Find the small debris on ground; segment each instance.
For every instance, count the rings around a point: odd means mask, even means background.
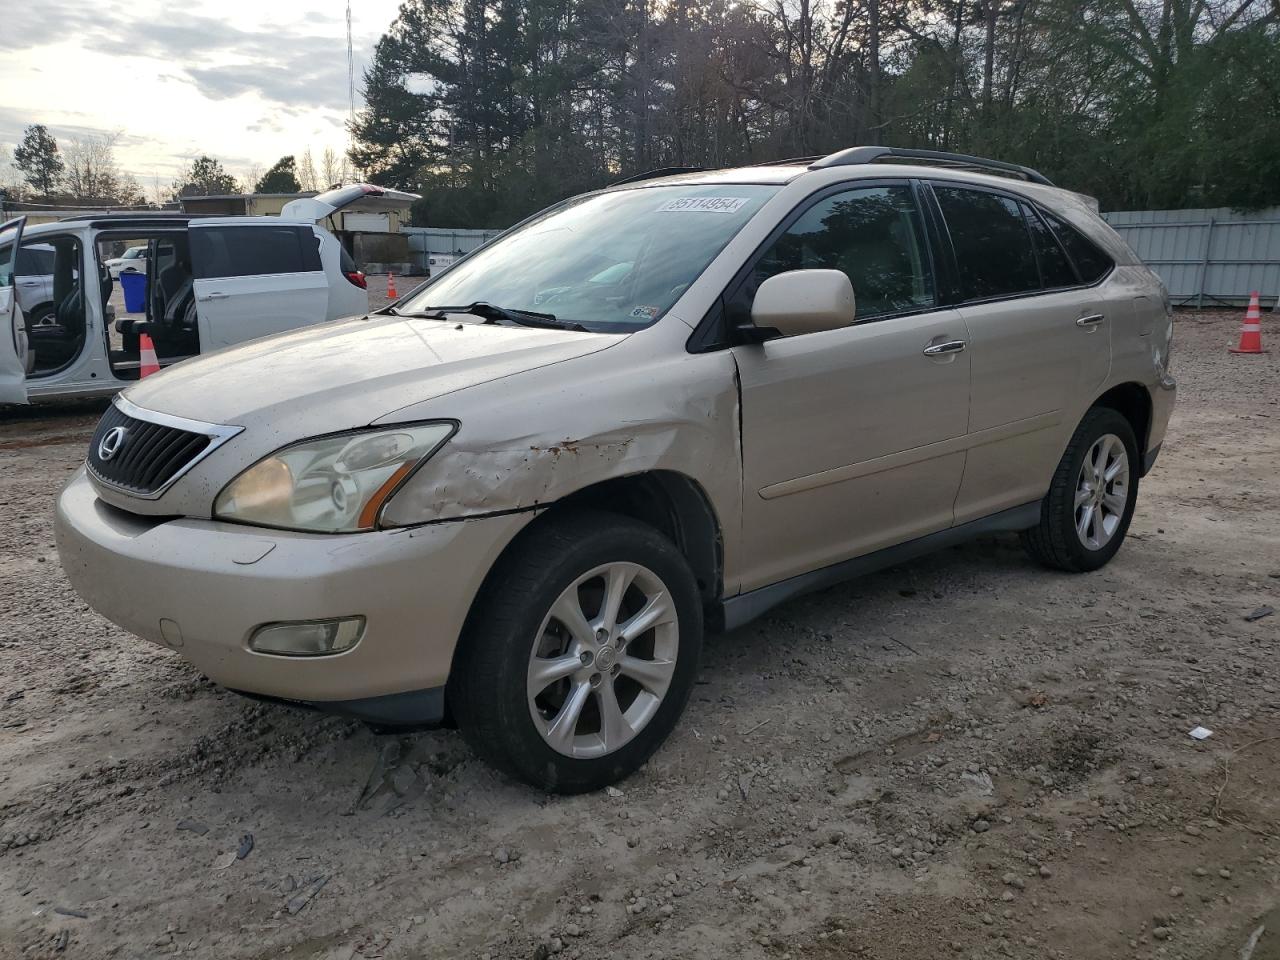
[[[314,880],[297,895],[290,900],[287,905],[287,910],[290,915],[294,915],[301,911],[318,893],[328,881],[329,877],[325,875]]]

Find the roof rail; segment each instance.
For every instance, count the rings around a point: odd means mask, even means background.
[[[1028,181],[1053,187],[1052,182],[1037,171],[1021,165],[963,154],[919,149],[878,146],[858,146],[834,153],[820,159],[810,165],[811,170],[838,166],[868,164],[888,158],[925,161],[941,164],[990,170],[1019,176]]]
[[[681,174],[705,172],[706,168],[695,166],[671,166],[658,168],[634,175],[612,182],[608,186],[613,187],[661,177],[673,176]]]
[[[823,158],[820,156],[804,156],[768,161],[764,161],[750,166],[771,166],[794,165],[810,165]]]
[[[58,218],[57,222],[100,221],[169,221],[181,219],[190,219],[191,215],[182,213],[178,211],[150,210],[143,210],[132,212],[125,211],[103,212],[88,211]]]

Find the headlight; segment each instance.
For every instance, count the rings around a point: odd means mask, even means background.
[[[281,449],[243,472],[220,493],[214,504],[214,518],[266,526],[314,532],[349,532],[374,529],[381,507],[420,462],[431,455],[456,429],[451,423],[428,423],[352,433],[309,440]]]

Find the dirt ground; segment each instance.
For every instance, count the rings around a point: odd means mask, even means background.
[[[1241,312],[1179,315],[1174,365],[1182,389],[1164,452],[1142,490],[1129,541],[1110,567],[1091,575],[1065,576],[1030,565],[1011,536],[993,537],[792,602],[746,628],[708,640],[697,690],[677,732],[646,768],[609,794],[550,798],[493,774],[449,731],[385,737],[352,722],[247,701],[213,687],[173,654],[131,637],[89,611],[67,587],[54,549],[50,509],[58,487],[79,462],[102,404],[41,408],[0,423],[0,957],[426,958],[951,958],[1279,958],[1280,946],[1280,614],[1249,622],[1245,615],[1280,600],[1280,355],[1230,357]],[[1187,735],[1198,724],[1214,731],[1203,743]]]

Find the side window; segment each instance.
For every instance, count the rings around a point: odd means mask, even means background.
[[[837,269],[847,274],[855,292],[856,313],[859,320],[918,309],[935,304],[934,286],[921,220],[911,189],[905,186],[853,189],[815,202],[763,255],[756,266],[753,279],[755,288],[768,277],[784,272],[805,269]]]
[[[198,227],[190,230],[194,274],[197,279],[207,279],[292,273],[321,270],[320,258],[314,233],[309,229],[290,226],[256,226]]]
[[[1022,208],[1032,236],[1039,262],[1044,287],[1049,289],[1073,286],[1080,282],[1070,261],[1052,232],[1034,209],[1024,204]]]
[[[1046,211],[1045,216],[1053,230],[1073,261],[1084,283],[1094,283],[1110,271],[1113,265],[1111,258],[1077,230],[1058,217]]]
[[[935,185],[934,190],[945,219],[955,253],[963,297],[968,300],[986,299],[1039,290],[1040,278],[1026,225],[1016,202],[1010,198],[988,192]]]
[[[45,246],[38,248],[29,247],[24,245],[18,249],[15,273],[20,276],[47,276],[53,274],[54,252],[52,248]]]

